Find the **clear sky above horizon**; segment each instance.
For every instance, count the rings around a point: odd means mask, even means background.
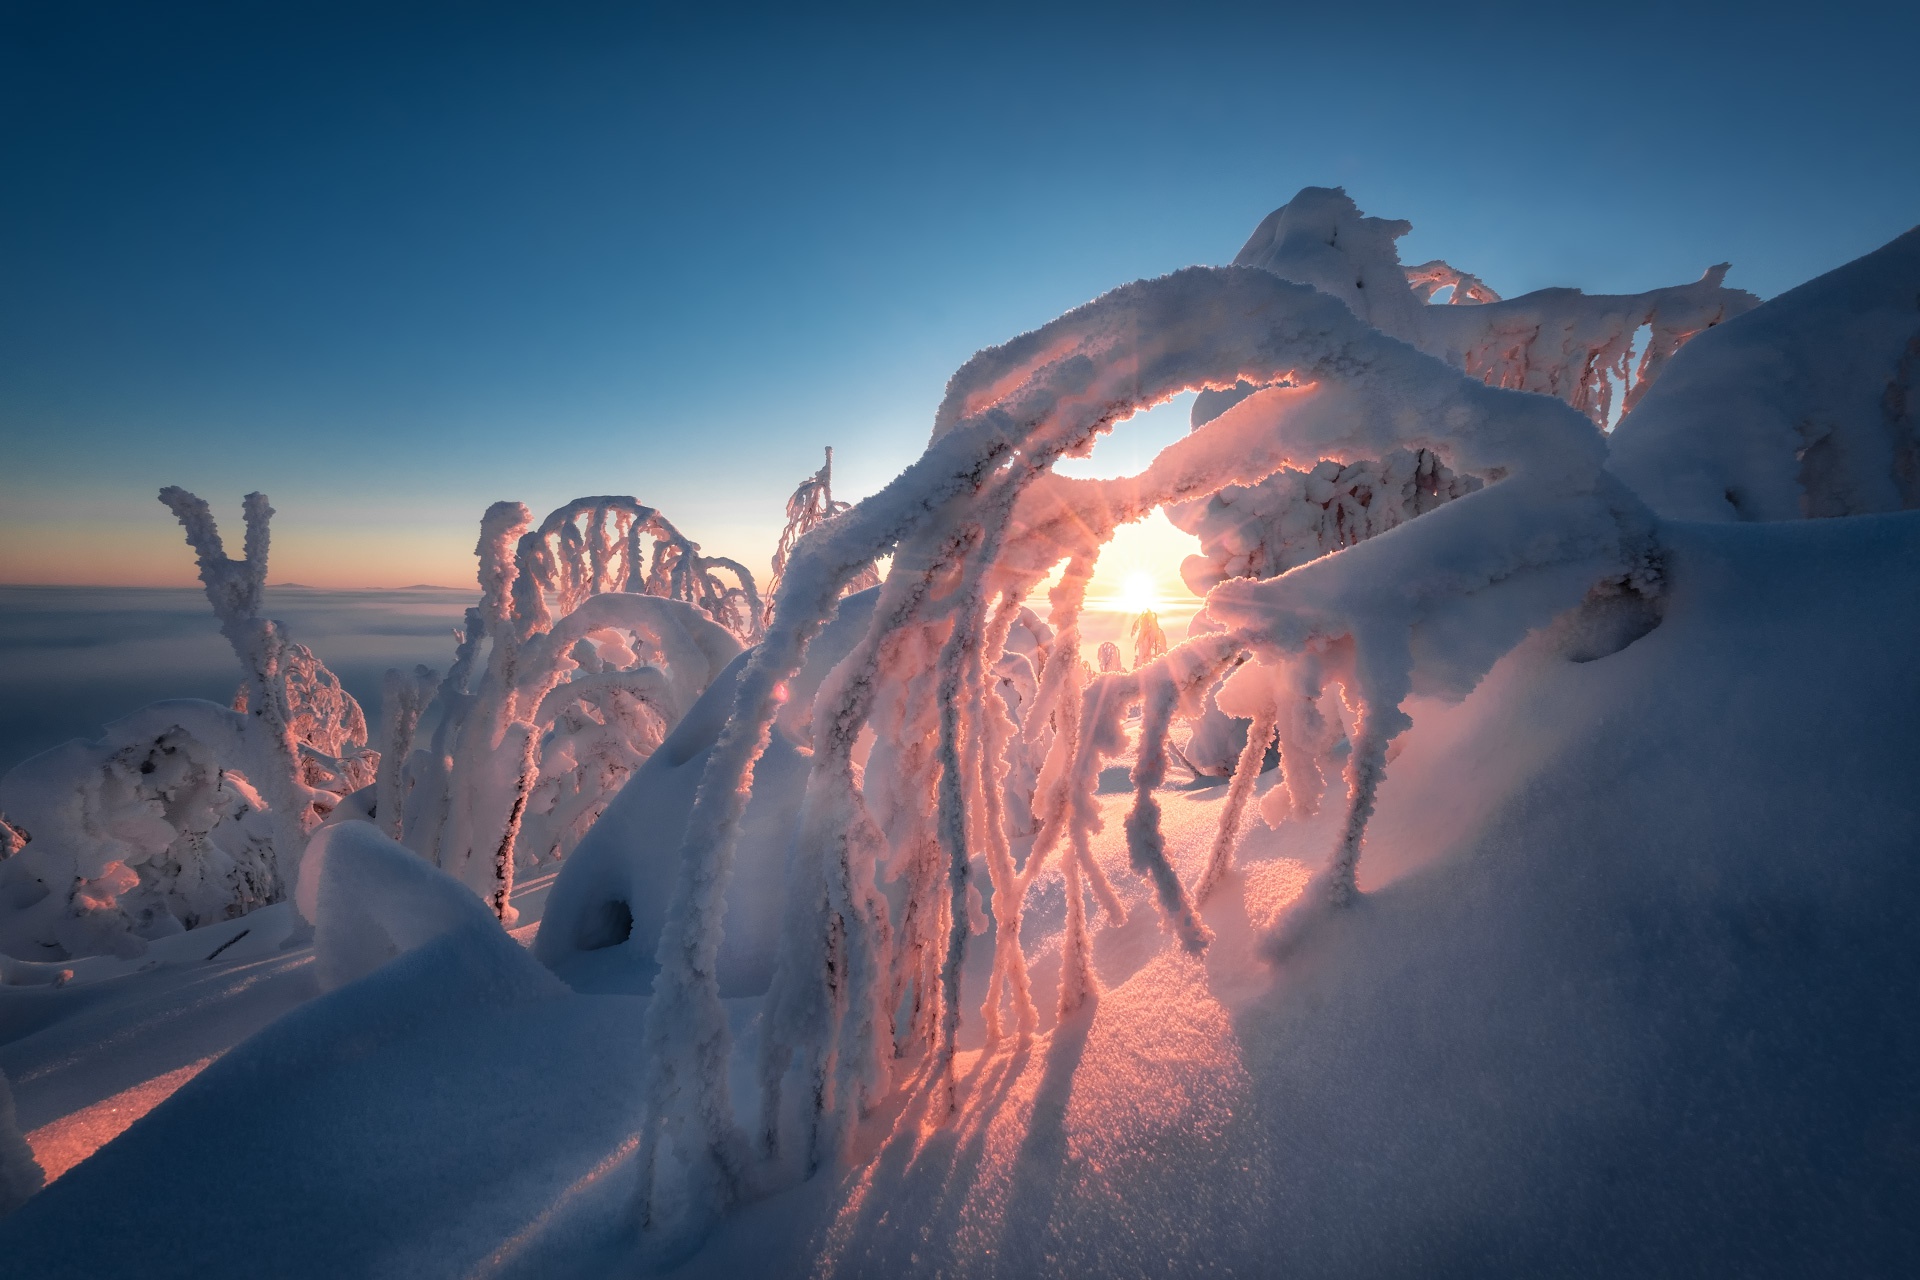
[[[0,582],[190,583],[192,559],[155,491],[179,483],[210,499],[237,542],[239,495],[264,489],[276,507],[273,579],[330,586],[471,582],[474,530],[488,502],[516,497],[540,513],[579,493],[634,493],[713,551],[765,567],[789,490],[835,445],[837,497],[869,493],[919,453],[947,375],[969,356],[1126,280],[1231,257],[1262,216],[1305,185],[1344,185],[1366,212],[1413,221],[1403,258],[1445,257],[1509,295],[1552,284],[1621,292],[1692,280],[1710,263],[1732,260],[1729,282],[1767,297],[1878,246],[1920,220],[1914,6],[1699,7],[1437,6],[958,8],[908,18],[884,9],[776,15],[740,7],[0,3],[0,173]],[[1123,452],[1181,427],[1165,410],[1122,442]]]

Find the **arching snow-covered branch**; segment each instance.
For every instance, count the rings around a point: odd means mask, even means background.
[[[749,656],[690,815],[648,1019],[648,1169],[670,1148],[721,1199],[745,1186],[747,1149],[727,1094],[728,1031],[712,976],[732,841],[783,687],[850,577],[882,554],[894,556],[866,634],[814,697],[813,756],[788,893],[816,913],[781,955],[767,1035],[766,1081],[804,1069],[824,1137],[889,1086],[900,975],[937,1014],[908,1026],[905,1047],[931,1053],[932,1079],[946,1079],[962,1012],[958,979],[982,886],[991,893],[996,945],[987,1022],[1024,1031],[1033,1021],[1018,933],[1020,898],[1063,840],[1069,884],[1105,882],[1087,850],[1092,775],[1116,746],[1115,719],[1132,700],[1145,703],[1128,846],[1179,936],[1195,947],[1206,937],[1161,845],[1155,800],[1171,719],[1196,712],[1207,687],[1243,661],[1284,693],[1340,685],[1358,720],[1346,831],[1317,901],[1336,903],[1353,894],[1353,871],[1389,739],[1406,724],[1400,704],[1415,686],[1463,690],[1510,645],[1604,579],[1646,572],[1646,527],[1636,503],[1602,473],[1603,438],[1566,404],[1492,388],[1365,325],[1340,301],[1257,268],[1192,269],[1125,287],[970,362],[954,377],[926,453],[893,483],[795,545],[765,642]],[[1485,485],[1405,526],[1266,582],[1223,582],[1208,603],[1217,630],[1191,639],[1127,676],[1103,676],[1082,695],[1076,620],[1091,563],[1116,528],[1161,507],[1260,482],[1280,470],[1383,456],[1420,449]],[[1185,390],[1258,389],[1166,450],[1142,474],[1097,482],[1053,475],[1056,460],[1086,452],[1118,420]],[[1052,598],[1054,643],[1016,724],[986,683],[1004,651],[1007,618],[1064,561]],[[1010,744],[1045,741],[1024,865],[1017,864],[1003,785]],[[1274,695],[1271,718],[1284,749],[1308,750],[1316,717]],[[900,921],[871,886],[894,874],[910,885]],[[1063,997],[1091,989],[1084,951],[1070,955]],[[1470,629],[1471,642],[1434,649],[1433,629]],[[901,713],[916,687],[932,694],[927,714]],[[1312,802],[1311,771],[1301,761],[1299,796]],[[777,1105],[759,1129],[777,1137]],[[865,771],[854,764],[872,733]]]
[[[438,722],[428,746],[408,752],[407,764],[380,802],[398,807],[402,841],[473,888],[505,919],[518,860],[565,856],[627,779],[741,648],[740,633],[752,634],[760,608],[750,574],[729,562],[706,557],[657,512],[626,497],[580,498],[554,511],[535,529],[525,506],[498,502],[484,514],[477,548],[481,601],[468,612],[465,637],[436,695]],[[393,744],[410,746],[415,715]],[[728,586],[715,570],[737,569],[738,585]],[[391,810],[381,809],[381,824],[392,831]],[[406,717],[395,711],[396,733]]]

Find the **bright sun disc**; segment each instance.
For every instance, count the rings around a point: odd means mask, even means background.
[[[1150,573],[1136,570],[1128,574],[1124,580],[1118,604],[1121,612],[1135,614],[1149,610],[1158,610],[1161,606],[1156,583]]]

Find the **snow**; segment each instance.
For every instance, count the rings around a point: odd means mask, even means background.
[[[4,1072],[0,1072],[0,1218],[10,1214],[40,1189],[45,1181],[44,1173],[19,1129],[14,1100]]]
[[[958,1119],[936,1128],[922,1098],[869,1123],[848,1165],[749,1208],[681,1265],[681,1274],[1124,1274],[1186,1270],[1342,1272],[1896,1274],[1920,1245],[1904,1207],[1920,1189],[1903,1142],[1915,1061],[1911,788],[1920,692],[1878,627],[1920,623],[1920,517],[1756,527],[1674,526],[1667,618],[1646,638],[1598,662],[1570,663],[1547,632],[1509,656],[1458,706],[1423,705],[1382,792],[1358,909],[1275,970],[1260,960],[1259,924],[1300,887],[1323,846],[1306,831],[1254,832],[1203,914],[1216,939],[1201,960],[1166,946],[1147,914],[1100,931],[1093,957],[1104,990],[1088,1013],[1056,1023],[1046,996],[1058,965],[1035,967],[1042,1028],[1030,1045],[962,1050]],[[535,995],[543,980],[477,939],[432,945],[302,1008],[213,1064],[122,1139],[63,1177],[0,1230],[24,1274],[604,1274],[633,1262],[621,1215],[631,1188],[639,997]],[[1184,871],[1199,870],[1224,788],[1161,794]],[[187,1233],[173,1195],[121,1197],[132,1186],[220,1189],[193,1201]],[[1100,854],[1136,902],[1123,848]],[[118,1205],[114,1232],[89,1227],[103,1198]],[[521,1268],[482,1269],[503,1250]]]
[[[1616,431],[1611,467],[1664,516],[1693,520],[1778,520],[1902,510],[1920,505],[1920,439],[1916,438],[1920,398],[1920,227],[1874,252],[1791,290],[1689,344]]]
[[[1920,1259],[1912,1084],[1920,1075],[1913,787],[1920,695],[1905,641],[1920,623],[1920,514],[1897,509],[1907,370],[1897,306],[1912,238],[1761,307],[1707,279],[1626,299],[1554,291],[1508,300],[1448,263],[1398,264],[1399,222],[1363,217],[1342,192],[1310,189],[1261,225],[1238,263],[1129,284],[968,362],[951,381],[925,454],[879,493],[842,509],[814,477],[769,610],[632,591],[631,500],[583,499],[541,525],[504,503],[482,525],[482,597],[446,682],[432,754],[458,785],[451,842],[396,844],[389,807],[442,796],[390,771],[313,834],[289,905],[149,942],[146,955],[6,965],[0,1046],[29,1144],[57,1179],[0,1225],[0,1255],[27,1274],[275,1275],[1904,1274]],[[1136,662],[1087,663],[1079,621],[1095,561],[1115,530],[1178,503],[1201,535],[1206,607],[1170,649],[1141,625]],[[600,740],[548,700],[589,697],[601,675],[655,709],[633,723],[625,782],[538,894],[514,882],[514,834],[552,746]],[[1195,389],[1194,429],[1133,475],[1059,476],[1121,418]],[[1807,499],[1768,523],[1684,519],[1689,494],[1753,465]],[[381,744],[406,743],[429,679],[398,676]],[[1790,456],[1744,395],[1766,410],[1832,416]],[[766,633],[744,652],[723,618]],[[888,557],[879,587],[847,594]]]

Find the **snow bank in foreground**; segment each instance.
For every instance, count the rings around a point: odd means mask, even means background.
[[[42,1172],[18,1127],[13,1097],[6,1075],[0,1071],[0,1218],[10,1214],[41,1188],[43,1181]]]
[[[352,821],[324,827],[313,837],[302,863],[296,902],[302,914],[313,924],[316,965],[323,989],[337,988],[369,974],[396,957],[446,937],[474,958],[487,957],[504,990],[538,995],[556,990],[552,982],[535,980],[519,947],[502,931],[494,914],[471,892],[460,892],[458,883],[364,821]]]
[[[484,1274],[510,1252],[513,1238],[576,1188],[636,1124],[631,1095],[642,1003],[626,997],[575,997],[509,938],[473,893],[363,824],[342,824],[316,841],[303,868],[303,897],[316,912],[320,962],[339,979],[392,945],[402,953],[369,975],[303,1004],[215,1061],[154,1110],[5,1221],[0,1274],[37,1277],[424,1276]]]

